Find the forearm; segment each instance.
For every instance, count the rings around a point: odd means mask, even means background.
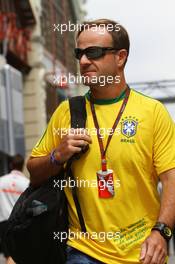
[[[35,186],[39,186],[44,182],[51,176],[57,175],[60,171],[62,167],[62,165],[58,166],[60,165],[52,164],[50,161],[50,155],[42,157],[36,157],[34,158],[32,157],[28,160],[27,165],[27,169],[29,170],[30,176],[30,180],[32,185]]]
[[[161,204],[160,211],[158,219],[159,222],[162,222],[173,228],[175,224],[175,169],[172,169],[160,175],[160,178],[162,183],[163,189],[163,191],[161,199]]]
[[[174,227],[175,219],[175,190],[174,192],[175,186],[175,169],[171,169],[171,170],[165,172],[160,175],[159,176],[163,186],[163,191],[161,199],[161,203],[160,212],[157,221],[165,224],[172,228]],[[167,254],[167,242],[161,233],[157,230],[153,230],[143,243],[141,246],[141,250],[140,259],[141,263],[146,264],[152,264],[154,263],[161,264],[165,263],[165,261]]]

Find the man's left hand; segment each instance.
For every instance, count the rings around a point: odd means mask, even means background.
[[[167,255],[167,243],[166,241],[157,230],[153,230],[149,236],[144,242],[141,247],[141,251],[140,258],[141,263],[146,264],[163,264],[165,263],[165,259]]]

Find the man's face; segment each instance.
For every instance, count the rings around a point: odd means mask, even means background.
[[[118,71],[117,58],[116,52],[112,51],[107,51],[105,55],[97,59],[88,59],[85,54],[82,56],[79,62],[81,75],[87,77],[84,83],[85,85],[96,86],[92,81],[94,75],[96,79],[100,76],[112,76],[113,78],[117,75]],[[107,29],[102,35],[100,29],[96,28],[96,31],[92,30],[93,29],[82,31],[77,40],[77,48],[83,49],[94,46],[107,47],[113,47],[113,44],[112,37],[107,31]]]

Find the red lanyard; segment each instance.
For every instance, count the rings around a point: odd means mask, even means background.
[[[123,102],[119,112],[114,123],[112,128],[112,132],[108,137],[107,143],[105,149],[104,148],[103,142],[101,137],[100,136],[99,130],[100,130],[95,111],[95,108],[92,99],[90,99],[90,102],[92,114],[94,122],[95,128],[96,126],[98,140],[100,148],[101,156],[102,167],[102,171],[106,171],[107,170],[106,153],[108,147],[113,135],[116,128],[125,109],[127,104],[130,92],[130,88],[128,86],[126,89],[126,94]]]

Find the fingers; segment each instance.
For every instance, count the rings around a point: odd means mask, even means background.
[[[83,140],[69,140],[69,144],[76,147],[83,147],[87,145],[88,145],[87,141]]]
[[[72,153],[72,154],[81,152],[82,149],[79,147],[70,146],[69,149],[70,153]]]
[[[166,258],[166,256],[163,256],[158,263],[163,264],[165,264]],[[167,263],[167,262],[166,261],[166,263]]]
[[[69,139],[78,140],[83,140],[87,142],[89,144],[93,143],[92,142],[91,137],[88,135],[86,130],[84,129],[85,130],[80,129],[82,130],[78,129],[73,129],[75,130],[70,130],[69,134],[67,134],[64,138],[64,140],[71,140]]]
[[[153,257],[152,261],[153,263],[164,264],[165,262],[166,257],[167,255],[167,251],[159,245],[158,245],[156,249],[155,255]]]
[[[167,243],[163,237],[157,232],[154,232],[152,231],[151,235],[148,237],[142,245],[141,247],[140,260],[142,264],[164,264],[167,254]]]
[[[145,243],[146,244],[145,248],[146,247],[145,257],[143,259],[142,263],[145,264],[151,264],[155,262],[152,262],[152,259],[155,253],[155,247],[154,245]],[[157,260],[157,255],[156,258]],[[155,263],[157,263],[156,261]]]
[[[141,250],[140,259],[141,261],[145,258],[147,249],[147,244],[145,241],[142,245]]]
[[[69,134],[65,135],[62,139],[57,149],[58,154],[59,152],[59,156],[58,160],[64,162],[68,160],[73,154],[78,153],[82,151],[82,149],[86,149],[87,145],[91,144],[92,142],[91,138],[87,133],[86,129],[70,129]]]
[[[161,249],[159,245],[153,253],[153,256],[151,260],[151,263],[156,263],[154,264],[161,263],[160,260],[162,258]]]
[[[165,262],[166,255],[164,251],[159,247],[154,246],[156,247],[149,245],[144,258],[140,258],[141,263],[146,264],[164,264]]]
[[[72,134],[83,135],[88,135],[88,133],[87,129],[83,128],[79,128],[75,129],[76,128],[73,128],[69,129],[69,130],[68,134]]]

